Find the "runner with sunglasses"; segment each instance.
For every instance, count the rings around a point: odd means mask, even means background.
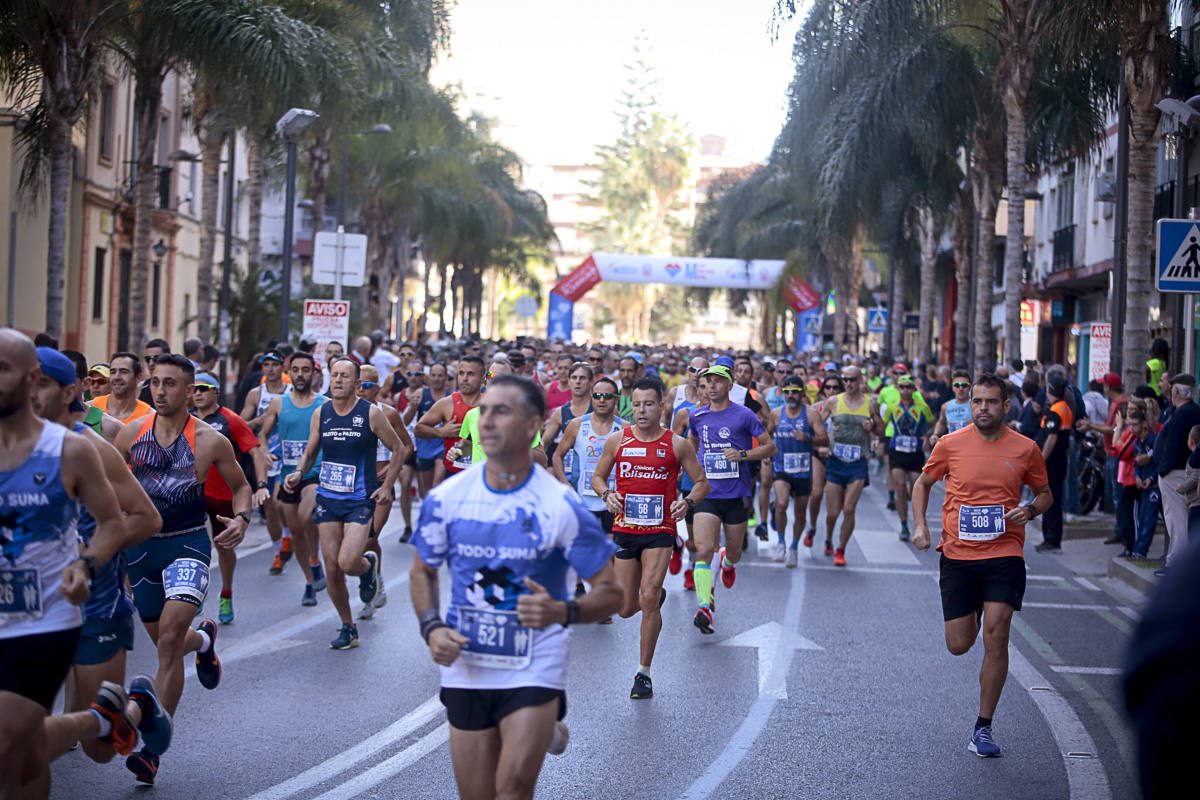
[[[816,447],[814,451],[812,490],[808,505],[808,522],[803,541],[804,547],[813,547],[817,524],[824,495],[826,480],[826,468],[831,452],[827,441],[826,445]],[[822,416],[825,403],[845,390],[841,377],[834,375],[823,379],[818,395],[811,408],[822,418],[822,426],[826,432],[826,441],[832,430],[832,423]],[[835,555],[832,540],[827,538],[825,542],[824,555],[829,556]]]
[[[892,483],[896,488],[896,506],[901,525],[899,536],[900,541],[909,541],[911,537],[907,520],[907,508],[913,485],[917,479],[925,462],[925,442],[933,424],[933,415],[927,404],[917,397],[916,384],[911,375],[903,374],[898,377],[899,401],[887,409],[886,416],[890,433],[888,437],[888,462]]]
[[[956,369],[953,373],[951,386],[954,393],[954,398],[943,404],[936,424],[929,440],[931,447],[935,444],[941,436],[959,430],[972,424],[970,396],[971,382],[970,372],[964,369]]]
[[[822,419],[831,423],[831,455],[826,466],[826,532],[827,550],[840,514],[843,518],[839,542],[834,554],[834,566],[846,566],[845,549],[854,531],[857,505],[868,478],[868,457],[872,434],[881,435],[885,427],[879,411],[879,404],[864,393],[865,384],[860,368],[850,365],[842,369],[841,375],[846,391],[826,401],[822,409]]]
[[[293,386],[283,380],[284,366],[282,357],[278,352],[270,351],[262,356],[259,362],[262,373],[262,382],[248,391],[240,416],[254,432],[260,430],[267,410],[274,399],[291,391]],[[284,515],[280,503],[272,497],[264,506],[268,533],[275,547],[275,556],[269,571],[270,575],[280,575],[293,554],[291,530],[284,527]],[[268,465],[267,478],[269,491],[274,495],[276,485],[280,479],[282,467],[282,452],[279,434],[276,429],[268,438],[264,452],[268,454]]]
[[[778,450],[773,459],[774,525],[778,539],[774,552],[774,560],[790,568],[797,567],[797,551],[812,489],[813,457],[814,447],[826,446],[829,440],[818,411],[804,402],[805,396],[802,378],[789,375],[783,379],[781,390],[785,405],[773,411],[768,428],[774,438]],[[790,547],[785,547],[785,541],[789,499],[793,500],[794,509],[793,534]]]

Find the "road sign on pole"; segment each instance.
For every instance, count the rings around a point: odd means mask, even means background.
[[[344,352],[348,350],[349,317],[350,303],[344,300],[306,299],[304,303],[303,334],[315,335],[317,342],[314,353],[323,354],[329,341],[338,341],[342,346]]]
[[[888,310],[884,308],[877,308],[868,309],[867,329],[869,333],[886,333],[888,328]]]
[[[1191,293],[1200,291],[1200,221],[1187,219],[1159,219],[1156,228],[1156,289],[1161,292]]]
[[[317,233],[314,240],[312,283],[331,284],[339,288],[339,277],[341,286],[351,286],[360,287],[364,285],[367,242],[367,236],[362,234],[347,234],[342,231],[326,231]]]

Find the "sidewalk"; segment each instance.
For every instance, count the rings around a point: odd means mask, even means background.
[[[1161,524],[1150,550],[1150,559],[1121,559],[1122,546],[1118,545],[1107,545],[1102,542],[1115,532],[1115,519],[1113,515],[1097,512],[1064,524],[1062,562],[1076,574],[1082,576],[1100,576],[1115,579],[1144,594],[1150,594],[1160,581],[1153,573],[1164,565],[1166,545],[1165,529]],[[1036,539],[1041,540],[1041,527],[1039,518],[1029,525],[1038,532]]]

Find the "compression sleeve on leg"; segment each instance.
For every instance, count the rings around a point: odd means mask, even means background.
[[[698,604],[701,606],[711,606],[712,600],[712,573],[710,563],[704,562],[697,562],[694,566],[694,579]]]

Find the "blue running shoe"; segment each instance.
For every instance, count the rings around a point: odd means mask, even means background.
[[[338,637],[331,641],[329,645],[331,649],[340,650],[347,650],[359,646],[359,640],[356,627],[348,623],[344,623],[341,628]]]
[[[132,680],[129,687],[128,696],[142,709],[142,719],[137,728],[141,734],[144,748],[153,755],[159,756],[166,752],[170,745],[173,731],[172,719],[160,702],[157,693],[157,688],[152,677],[145,675],[137,675]]]
[[[315,592],[326,590],[326,577],[323,568],[320,564],[312,564],[310,567],[312,574],[312,585]]]
[[[1000,748],[995,743],[992,738],[991,725],[985,725],[975,730],[968,746],[968,750],[980,757],[995,757],[1000,756]]]
[[[378,558],[375,553],[368,551],[363,554],[369,564],[369,569],[359,577],[359,590],[360,600],[365,604],[372,603],[378,592]]]
[[[220,623],[224,625],[232,623],[234,619],[234,613],[231,598],[221,597],[219,600],[219,614],[218,618]]]
[[[221,665],[215,651],[215,640],[217,636],[217,625],[212,619],[205,619],[198,625],[198,630],[203,630],[210,638],[210,648],[204,653],[197,652],[195,658],[196,673],[201,685],[205,688],[211,690],[217,687],[221,678]]]

